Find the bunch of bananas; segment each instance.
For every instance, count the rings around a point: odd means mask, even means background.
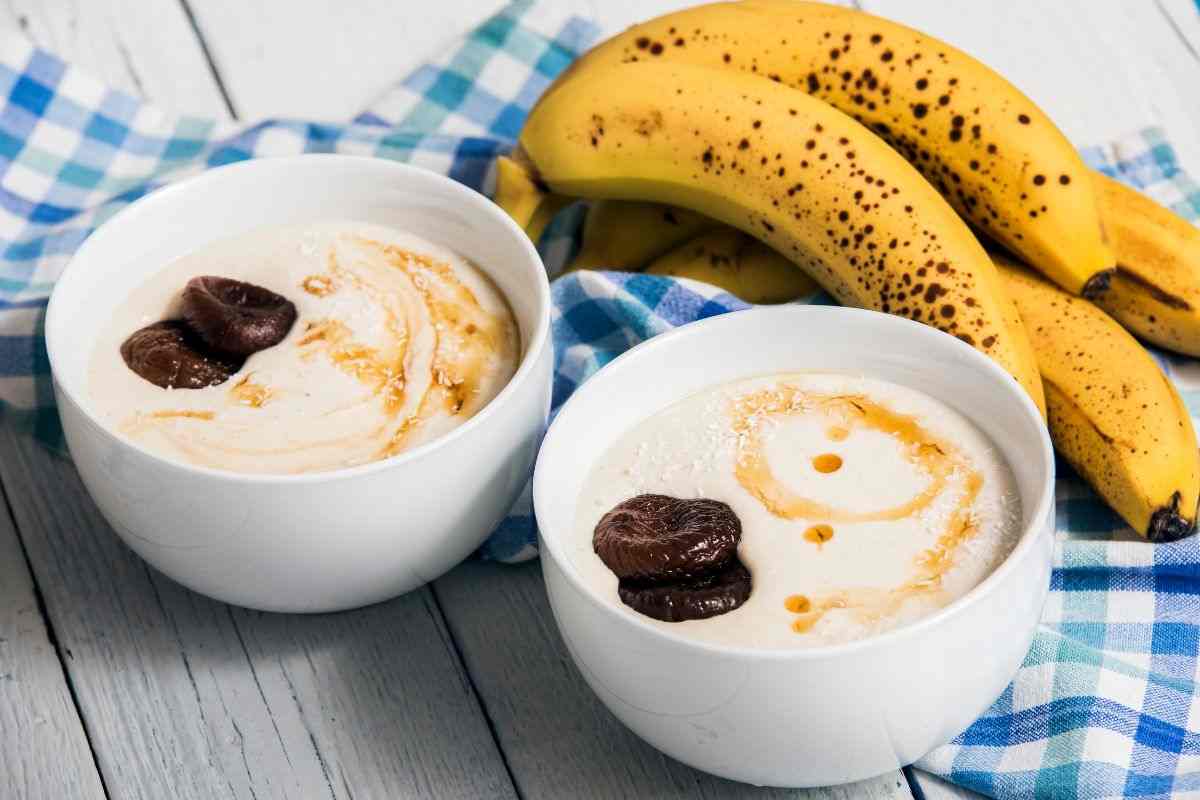
[[[571,267],[639,270],[706,280],[753,302],[781,302],[822,288],[841,303],[908,317],[952,334],[1005,367],[1044,411],[1056,448],[1132,527],[1151,541],[1175,540],[1195,530],[1200,481],[1200,454],[1189,414],[1174,387],[1133,336],[1188,354],[1200,355],[1200,231],[1139,194],[1088,169],[1051,120],[1004,78],[961,51],[914,30],[855,10],[793,0],[743,0],[693,7],[631,28],[594,48],[562,75],[533,107],[513,156],[499,160],[497,201],[534,237],[568,197],[591,200],[581,251]],[[984,249],[978,236],[1002,247],[1026,265]]]

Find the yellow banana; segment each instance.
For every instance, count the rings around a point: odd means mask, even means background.
[[[645,202],[617,200],[597,200],[591,204],[584,221],[580,251],[569,265],[569,269],[606,269],[628,271],[640,270],[657,257],[716,223],[690,210]]]
[[[569,69],[543,97],[546,103],[587,74],[622,62],[694,64],[757,76],[803,90],[855,117],[907,157],[966,219],[1044,272],[1067,291],[1087,296],[1102,289],[1115,262],[1103,236],[1087,171],[1072,145],[1030,99],[985,65],[945,43],[904,26],[851,9],[792,0],[749,0],[693,7],[637,25],[597,46]],[[703,92],[693,91],[692,101],[703,102]]]
[[[1175,388],[1142,346],[1112,319],[1086,300],[1070,296],[1015,262],[997,256],[998,268],[1027,328],[1045,388],[1050,433],[1057,450],[1131,527],[1151,541],[1173,541],[1194,531],[1200,484],[1200,454],[1192,421]]]
[[[1200,356],[1200,229],[1138,191],[1094,171],[1091,175],[1106,232],[1115,255],[1117,268],[1108,289],[1095,297],[1094,301],[1131,331],[1146,341],[1192,356]]]
[[[507,212],[536,244],[554,215],[571,200],[548,192],[519,162],[505,156],[499,156],[496,162],[496,186],[494,202]]]
[[[716,286],[750,303],[765,304],[786,302],[813,294],[819,289],[816,283],[789,260],[753,237],[727,226],[719,226],[681,245],[656,259],[644,270],[650,274],[689,278]]]
[[[555,194],[551,194],[539,205],[529,222],[525,227],[525,231],[534,244],[538,244],[545,230],[553,219],[559,212],[574,200]]]
[[[689,208],[754,235],[796,263],[842,303],[885,311],[927,323],[970,343],[1000,363],[1035,397],[1041,396],[1036,366],[1029,358],[1024,329],[1006,321],[1007,301],[991,260],[958,215],[917,171],[878,137],[831,106],[788,87],[738,72],[671,63],[633,63],[586,70],[540,101],[529,117],[519,140],[523,156],[553,191],[571,196],[647,200]]]

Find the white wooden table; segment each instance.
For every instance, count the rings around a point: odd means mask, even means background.
[[[916,771],[896,772],[862,784],[805,793],[753,789],[706,776],[662,756],[624,730],[591,695],[570,662],[553,625],[536,564],[513,568],[469,562],[419,592],[362,611],[315,617],[264,614],[230,607],[193,594],[155,572],[121,546],[84,492],[73,467],[0,424],[0,480],[7,506],[0,508],[0,798],[40,798],[757,797],[885,798],[970,796]],[[412,66],[500,6],[495,0],[3,0],[0,21],[109,82],[172,110],[226,118],[280,115],[346,119]],[[1043,106],[1077,144],[1099,143],[1149,124],[1166,127],[1192,174],[1200,176],[1200,61],[1173,18],[1186,14],[1191,0],[980,0],[955,4],[934,0],[863,0],[864,7],[943,37],[998,68]],[[574,0],[610,31],[684,3],[676,0]]]

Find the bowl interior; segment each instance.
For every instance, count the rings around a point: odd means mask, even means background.
[[[54,288],[46,323],[47,345],[54,375],[62,389],[87,411],[92,407],[85,388],[91,347],[116,306],[155,271],[210,242],[265,225],[344,219],[394,226],[454,249],[474,262],[493,279],[509,301],[520,328],[524,362],[548,327],[549,297],[545,273],[535,249],[520,229],[485,197],[456,182],[426,170],[380,159],[330,155],[253,160],[221,168],[156,191],[113,217],[84,243]]]
[[[620,435],[655,412],[702,389],[736,379],[787,371],[834,371],[884,379],[927,393],[959,411],[987,434],[1003,454],[1014,473],[1022,501],[1024,534],[1016,549],[1028,544],[1034,521],[1042,519],[1053,497],[1053,462],[1049,439],[1035,406],[1015,380],[986,357],[955,338],[909,320],[863,310],[821,306],[786,306],[737,312],[694,323],[648,341],[607,365],[571,397],[549,430],[540,453],[534,481],[535,506],[545,552],[586,595],[597,597],[583,582],[569,556],[563,538],[572,535],[577,499],[592,465]]]

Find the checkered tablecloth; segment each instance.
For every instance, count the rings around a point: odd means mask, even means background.
[[[595,39],[597,27],[554,4],[515,3],[482,24],[437,60],[420,67],[349,124],[278,120],[246,124],[173,116],[106,86],[15,35],[0,35],[0,377],[0,409],[9,421],[53,447],[62,447],[42,337],[42,314],[55,278],[83,239],[112,213],[163,184],[217,165],[249,158],[310,152],[366,154],[419,164],[486,191],[494,155],[509,150],[533,101],[562,69]],[[1200,539],[1155,546],[1139,540],[1062,464],[1057,496],[1057,540],[1050,598],[1033,647],[1012,685],[985,715],[951,743],[928,755],[919,766],[978,791],[1000,797],[1200,797],[1200,696],[1197,692],[1200,603]],[[554,280],[555,408],[595,371],[634,344],[683,323],[748,306],[710,286],[645,275],[585,271]],[[1200,190],[1180,169],[1162,131],[1151,130],[1083,152],[1088,162],[1145,191],[1192,221],[1200,219]],[[534,521],[526,495],[480,552],[486,558],[518,562],[536,556]],[[552,273],[576,245],[581,209],[571,207],[557,218],[540,245]],[[1193,412],[1200,411],[1200,361],[1155,353]]]

